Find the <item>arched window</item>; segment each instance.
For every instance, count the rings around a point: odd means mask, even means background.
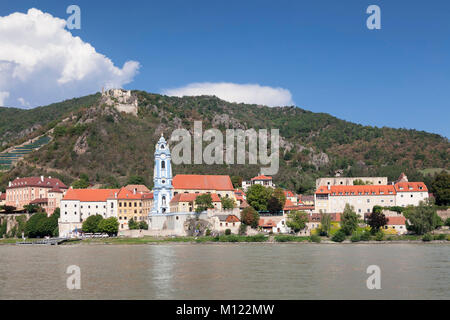
[[[165,161],[162,161],[161,164],[161,168],[164,169],[165,169]]]
[[[162,196],[162,205],[165,206],[166,204],[166,197],[164,196]]]

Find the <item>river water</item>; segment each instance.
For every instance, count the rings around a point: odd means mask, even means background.
[[[247,243],[243,244],[182,244],[136,245],[0,246],[0,299],[450,299],[450,244],[275,244]],[[368,290],[366,281],[369,276],[366,272],[368,265],[378,265],[381,271],[381,289]],[[81,289],[68,290],[66,283],[70,274],[66,274],[67,268],[72,265],[80,267]]]

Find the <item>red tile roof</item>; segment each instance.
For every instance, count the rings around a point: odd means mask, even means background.
[[[234,189],[230,177],[226,175],[183,175],[181,174],[174,177],[172,183],[174,189],[201,190],[211,190],[230,191],[234,191]]]
[[[142,199],[152,199],[154,198],[154,194],[152,193],[145,193],[143,194],[142,195]]]
[[[276,227],[276,223],[273,220],[269,219],[260,219],[258,223],[258,226],[265,228],[269,228]]]
[[[285,196],[288,197],[294,197],[294,195],[292,191],[284,191]]]
[[[397,192],[428,192],[428,190],[426,186],[423,182],[399,182],[394,185],[394,186]]]
[[[144,185],[129,185],[125,186],[125,188],[133,192],[136,188],[136,192],[143,193],[150,193],[150,190]]]
[[[8,186],[7,189],[19,188],[30,187],[53,188],[56,187],[64,189],[68,188],[65,184],[58,179],[57,178],[43,177],[28,177],[26,178],[16,178],[15,180],[11,181],[11,186]]]
[[[242,209],[248,207],[249,207],[249,205],[245,199],[240,201],[240,204],[239,208]]]
[[[228,215],[227,219],[226,217],[226,222],[232,223],[233,222],[240,222],[239,218],[234,215]]]
[[[330,186],[330,191],[326,186],[322,186],[317,189],[316,194],[330,194],[333,196],[354,196],[363,195],[361,196],[368,195],[395,195],[396,193],[394,186],[390,185],[352,185],[348,186],[338,185],[336,186]]]
[[[135,193],[132,191],[131,191],[125,187],[122,187],[118,193],[117,195],[117,199],[124,200],[130,199],[131,200],[137,200],[142,199],[142,194],[137,192]]]
[[[260,176],[257,176],[253,178],[251,178],[251,181],[258,180],[272,180],[272,177],[263,175],[258,175]]]
[[[52,188],[49,192],[59,193],[63,193],[65,192],[58,187],[56,187]]]
[[[121,189],[69,189],[63,199],[64,200],[78,200],[82,202],[103,202],[110,198],[114,198],[116,193],[118,193]]]
[[[48,203],[48,198],[38,198],[29,202],[31,203],[29,204],[39,204]]]
[[[390,217],[386,218],[388,219],[387,225],[405,225],[406,220],[404,216],[400,216],[396,217]]]
[[[176,195],[171,199],[170,203],[183,202],[193,202],[196,200],[197,196],[203,195],[205,193],[200,194],[192,193],[180,193]],[[215,193],[211,193],[212,202],[221,202],[221,201],[220,197],[216,194]]]

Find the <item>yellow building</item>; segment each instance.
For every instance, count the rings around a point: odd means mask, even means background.
[[[131,191],[126,188],[121,188],[117,196],[118,206],[118,218],[120,225],[120,229],[128,229],[129,220],[133,219],[137,222],[143,221],[147,221],[148,215],[153,205],[153,193],[140,193],[135,190]]]

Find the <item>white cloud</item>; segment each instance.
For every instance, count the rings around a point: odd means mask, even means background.
[[[293,105],[292,95],[289,90],[281,88],[275,88],[267,86],[261,86],[257,84],[238,84],[221,82],[223,83],[213,83],[206,82],[202,83],[192,83],[183,87],[167,89],[163,89],[163,94],[171,96],[189,96],[210,95],[214,95],[221,99],[231,102],[255,104],[260,104],[270,106],[280,106]]]
[[[139,63],[135,61],[127,61],[122,68],[116,67],[109,58],[97,52],[93,46],[74,36],[65,28],[66,21],[34,8],[29,10],[26,14],[17,12],[4,17],[0,17],[0,87],[0,104],[7,104],[14,107],[18,102],[23,106],[29,105],[34,106],[43,105],[65,99],[84,95],[100,91],[102,87],[108,88],[120,87],[132,81],[139,68]]]
[[[9,96],[10,95],[9,92],[1,91],[0,92],[0,106],[3,106],[5,103],[5,101]]]

